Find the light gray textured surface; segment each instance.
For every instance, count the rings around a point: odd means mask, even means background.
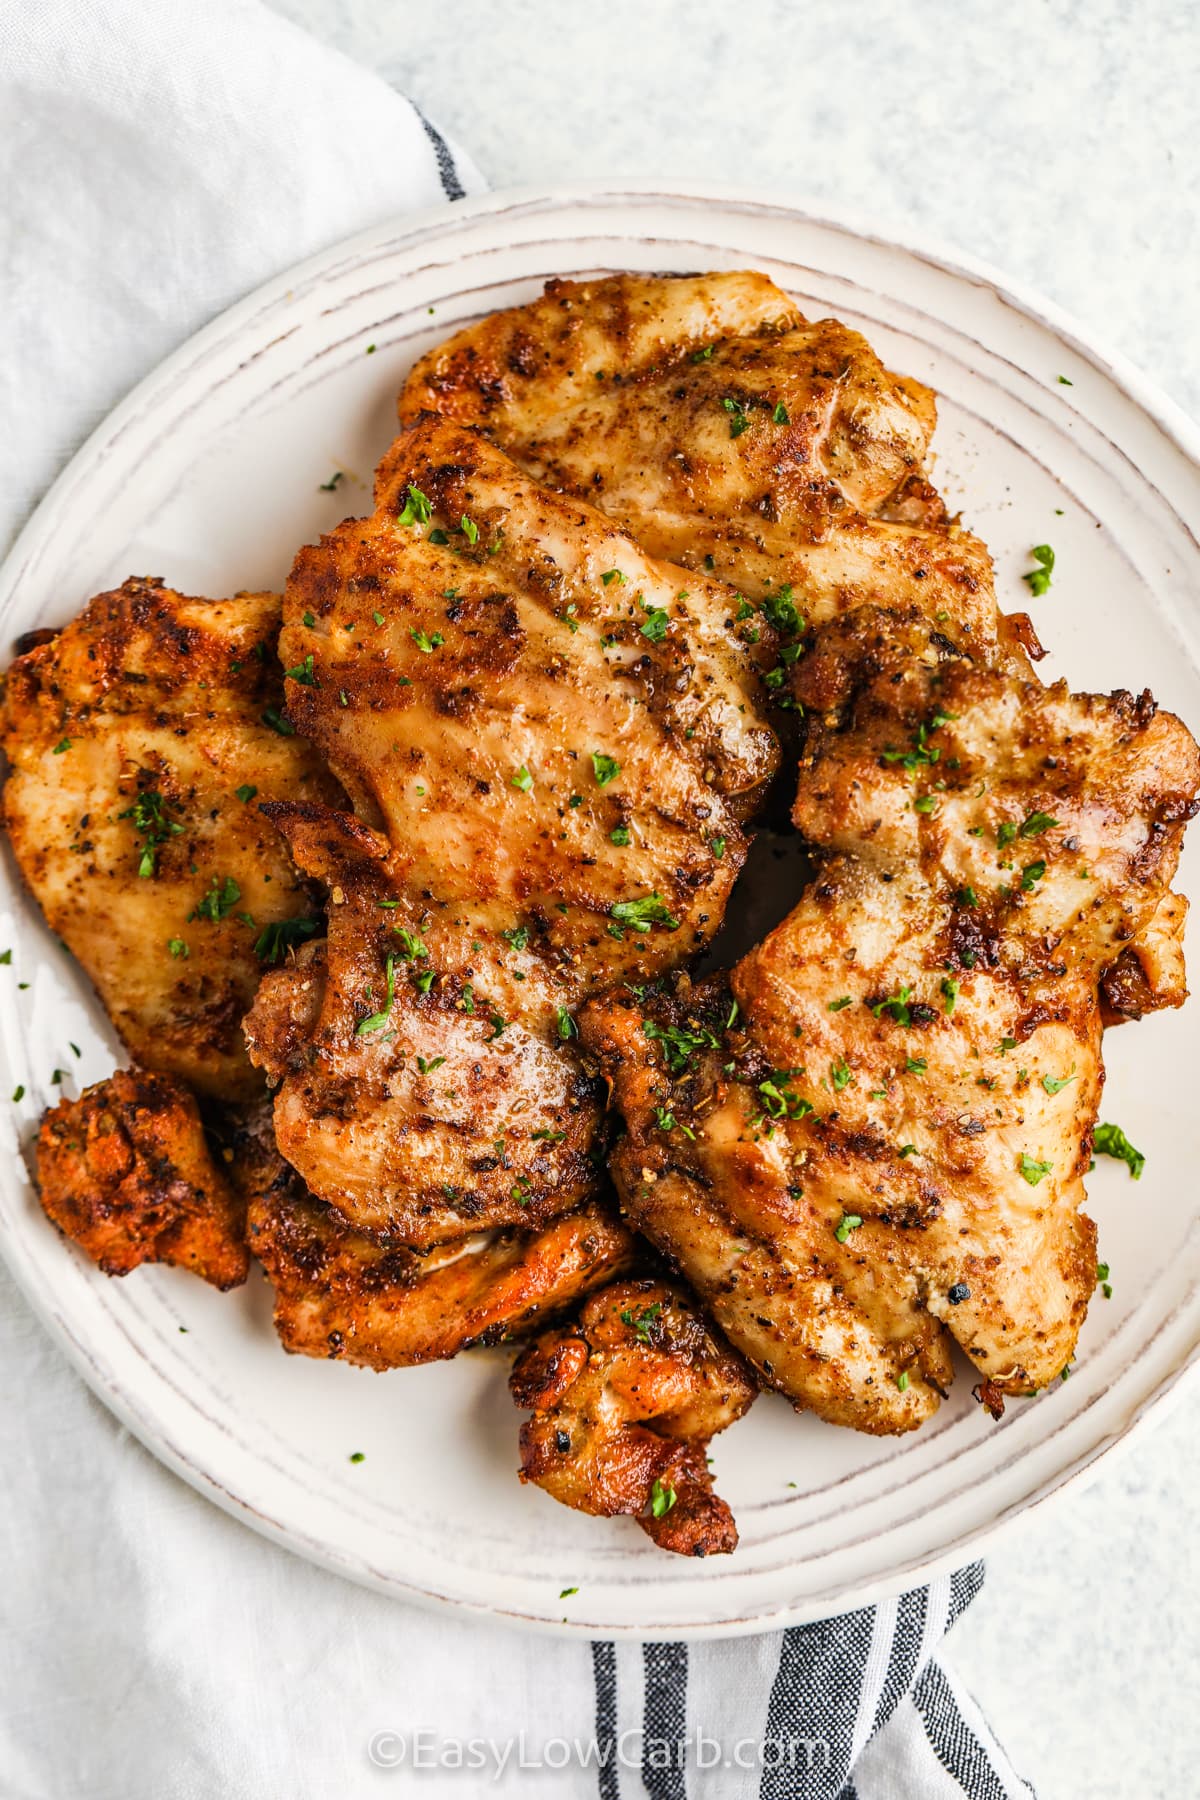
[[[915,229],[987,259],[1056,300],[1140,365],[1193,413],[1200,413],[1200,336],[1195,329],[1195,295],[1200,285],[1200,166],[1194,153],[1200,71],[1200,20],[1189,5],[1013,0],[1003,9],[932,0],[855,5],[793,0],[613,0],[587,7],[543,0],[444,0],[434,9],[368,0],[276,0],[280,11],[392,80],[471,152],[492,185],[620,175],[733,181],[871,215],[883,228]],[[951,1657],[983,1703],[1014,1758],[1046,1800],[1153,1800],[1196,1793],[1200,1737],[1192,1674],[1200,1660],[1200,1553],[1197,1549],[1200,1395],[1193,1395],[1082,1494],[1021,1525],[990,1557],[989,1585],[952,1640]]]

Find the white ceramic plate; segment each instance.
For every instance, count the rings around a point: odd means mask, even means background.
[[[112,1068],[118,1050],[100,1010],[21,892],[8,863],[3,876],[0,985],[0,1095],[24,1082],[28,1095],[1,1123],[0,1226],[5,1253],[23,1287],[95,1390],[164,1461],[230,1511],[309,1558],[389,1592],[591,1633],[721,1634],[829,1614],[971,1557],[987,1535],[1076,1479],[1176,1388],[1200,1341],[1199,1110],[1193,1095],[1200,1008],[1111,1033],[1105,1111],[1150,1155],[1140,1185],[1117,1163],[1097,1167],[1090,1188],[1115,1295],[1094,1301],[1072,1378],[993,1424],[972,1401],[965,1364],[949,1403],[913,1438],[877,1441],[798,1417],[772,1397],[715,1444],[718,1483],[742,1529],[737,1554],[700,1564],[659,1554],[631,1522],[586,1520],[515,1481],[517,1417],[505,1393],[506,1356],[492,1351],[417,1372],[376,1373],[284,1356],[274,1339],[264,1279],[224,1297],[178,1271],[142,1270],[119,1282],[101,1277],[44,1221],[21,1160],[60,1067],[69,1093]],[[1059,556],[1052,591],[1031,608],[1052,655],[1042,672],[1087,689],[1149,684],[1162,702],[1200,723],[1200,477],[1194,428],[1138,376],[1092,348],[1061,317],[987,273],[855,228],[740,195],[570,188],[543,195],[498,195],[370,232],[313,260],[237,306],[167,361],[101,427],[50,493],[0,573],[0,641],[74,613],[90,594],[141,573],[211,596],[282,584],[296,547],[350,512],[369,510],[370,472],[393,432],[395,392],[414,357],[462,323],[537,294],[546,276],[753,266],[768,272],[814,317],[830,312],[863,329],[890,365],[928,381],[941,396],[937,473],[944,490],[995,551],[1001,604],[1024,605],[1029,546],[1050,541]],[[334,495],[319,490],[335,468],[350,475]],[[1185,892],[1200,852],[1195,841],[1182,869]]]

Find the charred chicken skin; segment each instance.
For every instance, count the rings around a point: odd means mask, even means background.
[[[575,1323],[543,1332],[519,1357],[509,1382],[516,1403],[534,1414],[521,1428],[521,1479],[535,1483],[567,1506],[599,1516],[632,1515],[659,1547],[695,1557],[728,1552],[737,1545],[737,1531],[728,1505],[715,1493],[706,1455],[711,1438],[746,1412],[758,1390],[740,1358],[711,1331],[686,1293],[672,1284],[646,1279],[615,1283],[590,1298]]]
[[[245,1281],[249,1264],[245,1238],[245,1205],[212,1157],[194,1096],[176,1080],[138,1070],[121,1071],[85,1090],[78,1100],[62,1102],[43,1117],[37,1144],[37,1165],[41,1202],[49,1218],[108,1275],[123,1275],[143,1263],[166,1263],[188,1269],[218,1288],[227,1289]]]
[[[54,931],[86,970],[124,1043],[143,1067],[178,1076],[206,1095],[244,1099],[262,1087],[246,1056],[239,1027],[264,966],[317,926],[313,898],[255,802],[270,799],[332,800],[339,791],[308,745],[282,719],[283,683],[276,656],[281,601],[268,593],[217,601],[184,597],[153,580],[133,580],[93,599],[76,620],[17,657],[3,682],[0,736],[10,766],[3,794],[4,824],[22,873]]]
[[[1147,929],[1170,882],[1200,777],[1197,749],[1185,727],[1143,695],[1081,696],[971,664],[933,642],[923,617],[869,611],[827,630],[797,667],[794,688],[812,723],[794,819],[824,861],[798,908],[724,980],[644,1003],[629,995],[592,1004],[580,1024],[630,1128],[611,1162],[628,1216],[684,1271],[722,1329],[768,1382],[828,1420],[882,1433],[915,1427],[934,1409],[950,1378],[948,1330],[980,1371],[989,1403],[1043,1386],[1068,1364],[1095,1280],[1095,1227],[1080,1211],[1101,1087],[1099,977]]]

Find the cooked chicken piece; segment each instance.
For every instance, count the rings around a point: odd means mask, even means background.
[[[489,1226],[539,1226],[590,1196],[600,1183],[597,1088],[565,1041],[576,1029],[567,1011],[555,1008],[552,978],[526,946],[473,937],[457,914],[412,898],[404,855],[390,851],[386,838],[345,814],[278,804],[265,809],[285,837],[298,867],[323,882],[330,892],[328,940],[304,947],[289,966],[267,972],[245,1026],[251,1055],[278,1087],[273,1114],[278,1147],[314,1193],[335,1206],[355,1225],[424,1248]]]
[[[565,1505],[599,1516],[632,1515],[660,1548],[697,1556],[733,1551],[738,1540],[728,1505],[715,1494],[705,1454],[711,1437],[744,1414],[757,1392],[740,1358],[712,1334],[683,1290],[657,1280],[628,1280],[603,1289],[584,1305],[577,1323],[547,1330],[520,1355],[509,1382],[517,1405],[534,1411],[521,1429],[522,1481],[536,1483]]]
[[[551,1221],[539,1231],[480,1234],[420,1255],[403,1246],[382,1244],[350,1228],[337,1212],[314,1200],[279,1194],[252,1202],[249,1214],[249,1241],[275,1288],[275,1325],[285,1349],[308,1356],[339,1359],[381,1370],[450,1358],[471,1347],[511,1340],[568,1308],[631,1265],[633,1238],[607,1210],[594,1202]]]
[[[249,1263],[245,1240],[245,1207],[211,1156],[194,1096],[176,1080],[138,1070],[119,1071],[46,1113],[40,1128],[36,1152],[40,1197],[48,1217],[108,1275],[123,1275],[145,1262],[162,1262],[188,1269],[218,1288],[227,1289],[245,1281]]]
[[[639,1005],[627,995],[587,1008],[582,1035],[610,1079],[629,1128],[612,1161],[628,1217],[683,1269],[723,1330],[767,1380],[826,1419],[873,1431],[906,1430],[930,1414],[951,1376],[943,1323],[982,1373],[988,1402],[1041,1387],[1068,1364],[1095,1279],[1095,1226],[1079,1213],[1101,1087],[1099,977],[1147,927],[1170,883],[1200,777],[1200,757],[1186,728],[1144,696],[1075,696],[944,655],[918,614],[899,618],[870,610],[829,629],[797,669],[796,688],[813,727],[794,819],[827,859],[797,909],[722,982]]]
[[[288,683],[289,718],[323,750],[363,818],[386,832],[408,894],[459,919],[496,952],[503,932],[529,936],[534,956],[552,966],[568,999],[606,980],[678,966],[714,935],[746,849],[742,824],[777,765],[776,739],[755,705],[755,676],[747,650],[724,626],[737,601],[726,589],[653,562],[590,508],[543,493],[477,435],[434,419],[397,440],[378,471],[376,514],[346,523],[297,558],[288,586],[280,654],[299,675]]]
[[[1188,908],[1187,899],[1170,891],[1160,902],[1149,923],[1134,942],[1125,948],[1101,981],[1102,1017],[1106,1027],[1141,1017],[1148,1011],[1181,1007],[1188,998],[1183,938]]]
[[[4,792],[4,821],[19,864],[50,925],[86,969],[125,1044],[142,1066],[182,1078],[211,1096],[244,1097],[262,1086],[246,1058],[239,1028],[263,967],[316,928],[312,900],[254,799],[332,799],[338,792],[310,749],[281,718],[282,682],[275,655],[281,601],[259,593],[220,601],[183,597],[153,580],[133,580],[92,600],[75,621],[17,658],[6,678],[0,713],[0,739],[11,766]]]
[[[807,322],[787,296],[764,276],[742,271],[682,277],[622,275],[586,282],[550,281],[541,299],[472,324],[416,364],[399,401],[402,422],[429,410],[484,429],[541,482],[586,496],[623,524],[651,553],[697,567],[709,552],[727,569],[735,542],[755,552],[772,547],[784,565],[795,544],[818,540],[848,512],[873,513],[922,468],[937,416],[931,390],[886,370],[863,337],[834,319]]]

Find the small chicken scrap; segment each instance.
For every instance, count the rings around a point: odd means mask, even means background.
[[[259,814],[255,799],[336,800],[338,786],[282,716],[283,683],[276,656],[281,601],[271,594],[244,594],[228,601],[186,598],[155,580],[133,580],[93,599],[74,621],[19,654],[5,678],[0,706],[0,741],[10,764],[3,796],[4,824],[22,873],[54,931],[86,970],[124,1043],[143,1068],[178,1076],[203,1093],[228,1100],[248,1098],[263,1085],[247,1059],[239,1028],[264,966],[319,929],[318,907],[287,857],[281,838]]]
[[[580,1015],[583,1040],[609,1079],[628,1128],[610,1164],[629,1220],[672,1260],[762,1379],[827,1420],[879,1433],[911,1429],[933,1412],[951,1379],[948,1331],[979,1369],[988,1404],[1042,1387],[1068,1365],[1096,1278],[1095,1227],[1080,1211],[1102,1081],[1099,977],[1150,923],[1173,874],[1200,780],[1200,754],[1185,727],[1145,695],[1081,696],[975,666],[939,647],[922,616],[866,610],[827,629],[793,676],[811,725],[794,818],[823,861],[798,908],[725,978],[640,999],[628,994],[597,1000]]]
[[[651,1278],[616,1283],[590,1298],[575,1323],[545,1331],[522,1352],[509,1379],[514,1401],[534,1414],[521,1428],[521,1480],[536,1483],[565,1505],[598,1516],[631,1515],[660,1548],[698,1557],[733,1551],[738,1538],[730,1507],[715,1493],[706,1454],[711,1438],[746,1412],[758,1389],[740,1358],[714,1334],[683,1289]]]
[[[48,1217],[108,1275],[123,1275],[144,1263],[165,1263],[188,1269],[222,1290],[244,1283],[250,1263],[245,1240],[245,1205],[212,1157],[194,1096],[179,1082],[167,1077],[135,1070],[120,1071],[45,1113],[36,1145],[40,1199]]]

